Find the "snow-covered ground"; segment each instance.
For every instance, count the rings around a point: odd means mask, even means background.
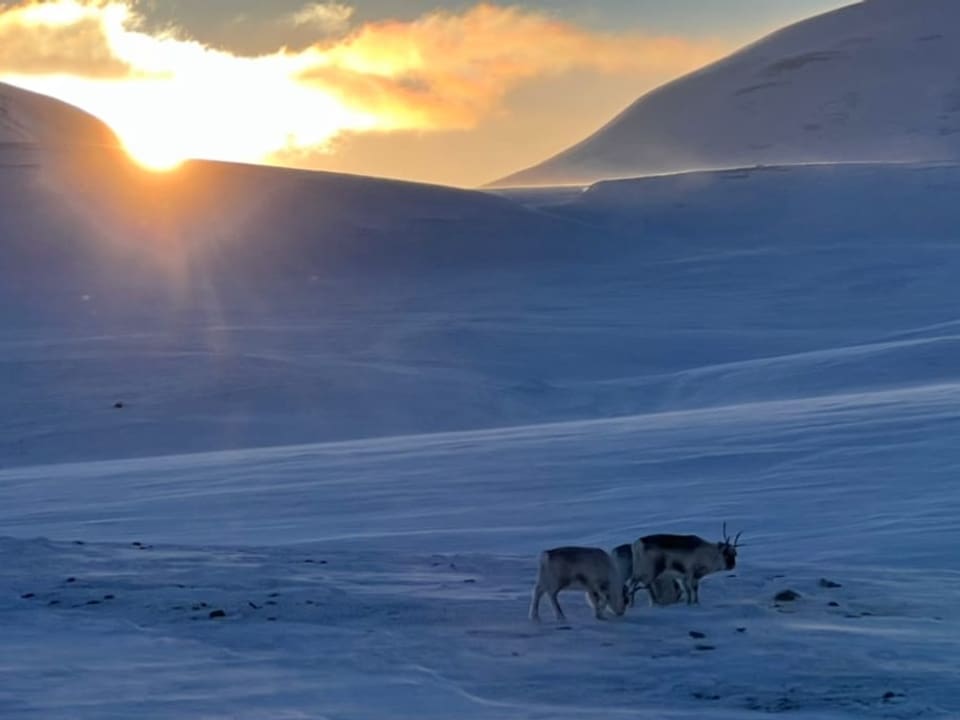
[[[17,141],[0,155],[0,718],[597,718],[955,718],[960,716],[960,571],[957,566],[960,448],[960,258],[956,166],[864,165],[759,168],[602,183],[586,191],[485,194],[366,179],[196,162],[171,176],[147,176],[105,150],[58,148]],[[716,539],[723,521],[745,536],[739,566],[705,580],[701,607],[634,608],[623,618],[597,624],[576,592],[562,596],[569,624],[525,619],[538,550],[560,544],[616,545],[650,532],[694,532]]]
[[[960,573],[955,566],[960,383],[924,387],[520,428],[142,460],[28,468],[0,473],[0,527],[18,537],[48,536],[59,540],[3,540],[0,579],[6,660],[0,666],[0,713],[5,717],[172,717],[447,718],[558,717],[744,718],[788,712],[802,718],[957,717],[960,703],[955,667],[960,649]],[[566,541],[612,545],[650,530],[677,529],[717,536],[721,518],[745,534],[740,568],[706,581],[700,607],[636,608],[622,619],[596,624],[579,594],[563,595],[570,624],[529,624],[526,614],[537,549]],[[798,601],[777,604],[773,596],[786,588],[801,593]]]

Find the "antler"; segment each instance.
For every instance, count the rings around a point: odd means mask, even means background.
[[[727,526],[726,521],[724,521],[722,527],[722,532],[723,542],[728,543],[729,541],[729,536],[727,535],[726,526]]]
[[[743,531],[739,532],[738,532],[733,541],[733,547],[737,548],[740,535],[741,537],[742,532]]]

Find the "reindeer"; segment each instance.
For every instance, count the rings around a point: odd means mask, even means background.
[[[647,590],[651,605],[669,605],[678,602],[682,595],[682,590],[676,577],[672,575],[664,574],[657,577],[649,585],[645,585],[633,578],[633,546],[628,543],[617,546],[611,551],[611,555],[618,567],[621,577],[625,579],[624,590],[624,599],[626,607],[634,606],[636,593],[643,589]]]
[[[599,548],[579,547],[560,547],[541,552],[537,579],[532,595],[529,614],[531,620],[539,621],[539,605],[543,594],[547,594],[553,607],[557,620],[564,621],[565,617],[557,599],[558,592],[567,588],[585,589],[587,598],[598,620],[604,619],[602,611],[607,606],[618,616],[623,616],[625,609],[625,577],[621,575],[617,564],[605,550]]]
[[[731,541],[726,531],[726,522],[723,526],[723,540],[715,543],[694,535],[659,534],[642,537],[633,544],[633,572],[630,582],[650,587],[660,577],[664,575],[677,577],[681,584],[688,604],[699,604],[699,580],[711,573],[734,569],[736,565],[737,550],[740,533]]]

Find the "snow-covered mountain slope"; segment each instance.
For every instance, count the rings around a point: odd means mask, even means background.
[[[211,231],[204,252],[179,252],[178,235],[152,235],[163,215],[127,236],[171,253],[120,264],[108,250],[111,272],[62,270],[24,283],[25,273],[8,271],[2,342],[6,401],[0,445],[5,466],[509,426],[923,385],[955,379],[957,286],[960,258],[953,239],[959,218],[952,198],[960,184],[959,168],[890,165],[799,167],[705,173],[601,184],[542,213],[529,213],[499,198],[354,178],[199,165],[203,188],[218,187],[212,176],[233,187],[267,188],[271,196],[240,232],[235,218],[218,219],[218,208],[242,207],[249,194],[217,191],[195,205],[190,226]],[[361,248],[347,257],[325,250],[326,238]],[[419,222],[431,211],[444,221]],[[373,219],[366,222],[365,207],[377,208]]]
[[[960,5],[952,0],[867,0],[785,28],[714,64],[645,95],[591,137],[539,165],[497,181],[498,185],[586,184],[602,179],[701,169],[811,162],[868,161],[928,161],[960,158]]]
[[[86,145],[116,147],[120,144],[114,133],[102,121],[75,107],[48,97],[0,82],[0,144],[16,143],[35,144],[51,147],[66,145]]]
[[[61,450],[100,457],[361,436],[401,430],[483,425],[491,413],[477,410],[459,366],[424,383],[420,369],[393,362],[379,350],[402,338],[404,312],[431,314],[439,292],[455,293],[486,274],[567,263],[589,248],[589,230],[490,194],[369,178],[194,161],[169,174],[153,174],[136,167],[118,150],[68,142],[55,147],[18,143],[0,147],[0,306],[3,382],[9,401],[0,417],[0,464],[62,458]],[[97,421],[85,413],[72,431],[59,424],[76,401],[94,411],[110,410]],[[444,401],[468,405],[452,420],[430,408],[428,398],[446,392]],[[113,413],[114,402],[135,403],[147,414],[135,419]],[[51,431],[65,430],[74,439],[48,445]],[[226,401],[212,416],[204,398]],[[54,114],[55,106],[35,109],[43,117]],[[391,403],[379,402],[382,389],[389,389]],[[276,341],[294,353],[268,349]],[[159,407],[173,402],[175,417]]]

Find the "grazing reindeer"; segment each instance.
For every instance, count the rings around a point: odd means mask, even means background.
[[[633,574],[631,580],[634,584],[641,583],[649,587],[662,575],[671,575],[679,579],[689,604],[699,604],[699,580],[710,573],[734,569],[736,565],[737,550],[740,533],[731,541],[726,532],[726,522],[723,527],[723,540],[714,543],[694,535],[659,534],[642,537],[633,544]]]
[[[624,596],[626,608],[635,604],[635,595],[641,589],[646,589],[651,603],[657,605],[669,605],[678,602],[682,595],[678,580],[675,576],[666,574],[656,577],[648,586],[633,579],[633,546],[629,544],[622,544],[612,550],[611,555],[618,567],[621,577],[626,580],[624,587]]]
[[[558,592],[567,588],[581,588],[587,590],[587,598],[598,620],[604,619],[602,612],[607,605],[618,616],[622,616],[625,610],[624,578],[612,557],[602,549],[582,547],[561,547],[545,551],[540,555],[538,574],[531,600],[529,615],[531,620],[539,620],[539,605],[543,594],[547,593],[557,618],[562,621],[565,617],[557,599]]]

